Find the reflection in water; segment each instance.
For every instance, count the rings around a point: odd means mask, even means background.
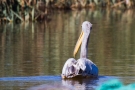
[[[19,88],[24,89],[26,88],[28,90],[53,90],[51,89],[56,90],[58,89],[61,90],[65,89],[70,90],[90,90],[88,89],[92,90],[96,90],[94,89],[98,87],[96,86],[100,86],[99,85],[107,80],[115,79],[118,77],[110,76],[100,76],[97,78],[89,80],[90,79],[71,79],[61,80],[61,77],[59,76],[31,76],[27,77],[4,77],[0,78],[0,83],[1,87],[3,86],[7,86],[3,89],[7,89],[6,90],[11,88],[12,86],[13,88],[13,90],[15,89],[18,90]]]
[[[29,90],[53,90],[51,89],[58,90],[56,89],[63,90],[87,90],[87,89],[91,90],[95,90],[95,87],[97,87],[96,83],[97,85],[97,80],[90,80],[86,79],[84,80],[62,80],[62,82],[60,83],[54,83],[50,85],[49,84],[45,84],[34,86],[28,89]]]
[[[65,87],[70,87],[71,89],[71,86],[73,90],[94,90],[100,85],[107,80],[117,79],[116,78],[118,79],[118,77],[110,76],[99,76],[98,78],[88,79],[70,79],[62,80],[62,85],[67,86]]]
[[[93,80],[85,79],[83,80],[62,80],[62,84],[68,87],[72,87],[73,89],[74,90],[88,90],[86,89],[94,90],[97,85],[96,85],[98,81],[97,80]]]
[[[26,90],[74,90],[72,88],[68,87],[66,87],[60,84],[56,84],[52,85],[42,84],[44,85],[40,85],[38,86],[32,87]]]
[[[51,75],[60,75],[63,66],[65,62],[68,58],[72,57],[72,53],[76,42],[81,30],[81,25],[84,20],[87,20],[93,23],[93,29],[91,33],[88,53],[88,57],[98,66],[99,70],[99,75],[103,75],[120,76],[126,83],[130,83],[134,81],[134,78],[130,79],[125,77],[134,76],[135,74],[135,65],[134,67],[135,59],[134,61],[135,55],[135,39],[134,41],[135,35],[134,25],[135,21],[134,11],[132,10],[123,11],[117,10],[94,10],[86,9],[88,10],[74,11],[56,11],[52,12],[53,14],[49,16],[49,20],[41,23],[29,23],[14,24],[0,25],[0,77],[32,76]],[[4,82],[0,80],[0,89],[7,89],[6,85],[2,86]],[[13,85],[12,84],[13,90],[17,90],[21,87]],[[89,83],[85,86],[89,88]],[[81,84],[78,84],[78,89]],[[24,90],[27,87],[23,87]],[[78,54],[77,58],[80,56]],[[40,85],[40,83],[36,85]],[[71,81],[65,81],[70,82]],[[28,85],[31,86],[33,85]]]

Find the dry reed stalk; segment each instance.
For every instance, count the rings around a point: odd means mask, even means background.
[[[112,7],[111,5],[112,9],[114,7],[116,7],[126,2],[125,1],[125,0],[122,1],[117,3],[115,3]]]
[[[12,10],[10,11],[15,15],[22,21],[24,21],[23,18],[16,13]]]
[[[104,2],[106,6],[116,7],[121,5],[126,4],[127,8],[133,7],[135,4],[135,0],[105,0],[100,1],[96,0],[0,0],[0,8],[2,7],[4,7],[4,9],[2,8],[2,15],[4,15],[0,22],[2,22],[2,20],[5,20],[10,21],[10,22],[15,20],[16,17],[18,18],[23,22],[25,18],[26,21],[26,17],[29,21],[29,19],[32,20],[32,21],[37,20],[37,19],[40,15],[41,17],[42,18],[48,14],[48,11],[50,11],[51,7],[54,8],[61,9],[65,9],[69,8],[67,9],[78,8],[84,8],[88,6],[91,8],[96,6],[97,5],[102,6],[101,4]],[[25,13],[26,11],[28,15],[27,16],[25,16]],[[14,7],[15,9],[15,10],[13,9]],[[32,15],[30,16],[29,15],[29,14]],[[112,6],[110,5],[113,4]],[[28,11],[26,10],[29,9]],[[13,16],[17,16],[15,17]],[[23,18],[24,15],[24,19]],[[29,18],[28,17],[28,16],[30,17]],[[116,2],[117,1],[119,2]],[[21,14],[18,14],[19,13]],[[5,18],[6,16],[6,19]]]

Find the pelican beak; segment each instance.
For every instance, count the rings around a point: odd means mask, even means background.
[[[73,55],[75,58],[76,53],[77,53],[82,42],[82,40],[84,36],[84,32],[82,31],[80,35],[78,40],[74,49]]]

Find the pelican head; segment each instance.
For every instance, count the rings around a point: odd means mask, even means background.
[[[83,51],[86,45],[86,52],[87,54],[87,47],[88,41],[87,43],[89,36],[90,32],[92,29],[92,24],[88,21],[84,21],[82,24],[82,31],[76,44],[73,55],[75,58],[75,56],[78,51],[80,46],[81,46],[83,40],[83,42],[87,42],[83,44],[86,44],[84,45],[82,45],[82,47]]]
[[[82,23],[82,32],[90,34],[90,30],[92,30],[92,24],[88,21],[86,21]]]

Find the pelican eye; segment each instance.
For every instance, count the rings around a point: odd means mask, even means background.
[[[92,30],[92,27],[89,29]]]

